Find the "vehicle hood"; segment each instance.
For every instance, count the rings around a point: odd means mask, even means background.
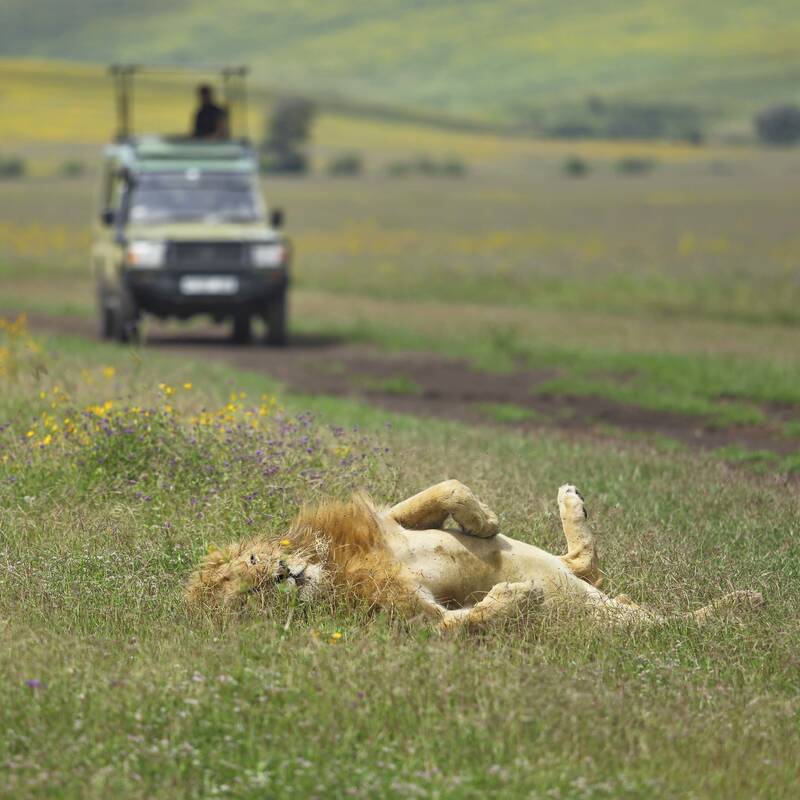
[[[125,228],[125,236],[127,240],[137,239],[182,241],[260,241],[280,239],[278,232],[264,224],[216,223],[195,222],[197,223],[172,223],[157,225],[128,224]]]

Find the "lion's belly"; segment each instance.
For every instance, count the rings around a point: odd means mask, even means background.
[[[500,535],[485,540],[459,532],[438,530],[410,531],[400,530],[388,536],[388,543],[394,556],[407,567],[423,587],[430,591],[440,603],[463,606],[475,604],[496,584],[505,581],[532,581],[547,595],[560,586],[575,579],[559,558],[534,546]]]

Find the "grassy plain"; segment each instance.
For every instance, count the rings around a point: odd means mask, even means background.
[[[18,335],[5,355],[0,432],[0,644],[1,792],[18,797],[332,797],[793,797],[800,712],[796,656],[800,644],[797,493],[792,486],[733,472],[710,457],[633,445],[601,446],[548,433],[533,438],[392,416],[347,401],[277,395],[275,384],[253,374],[60,337],[31,352]],[[769,600],[765,610],[700,629],[676,622],[654,631],[602,631],[581,617],[544,618],[520,635],[507,629],[452,642],[341,606],[296,614],[287,631],[288,600],[252,608],[243,617],[215,619],[189,615],[181,602],[181,585],[209,543],[282,528],[301,501],[366,484],[381,499],[394,499],[451,474],[463,478],[500,511],[504,530],[557,552],[563,547],[553,495],[566,478],[585,487],[610,589],[669,612],[693,607],[733,587],[759,588]]]
[[[393,416],[351,401],[287,395],[265,377],[143,350],[128,350],[65,337],[29,351],[22,336],[3,340],[0,415],[0,794],[25,797],[586,797],[794,797],[800,725],[798,672],[800,563],[797,482],[730,469],[719,458],[658,443],[572,436],[544,430],[534,436]],[[266,197],[288,210],[289,230],[297,245],[294,330],[464,356],[494,370],[522,365],[561,370],[551,392],[590,391],[674,411],[703,412],[722,425],[763,418],[777,405],[794,414],[800,397],[795,156],[746,149],[600,142],[566,145],[322,115],[314,144],[318,164],[336,150],[362,148],[370,172],[362,179],[269,180]],[[301,501],[367,484],[379,499],[391,500],[451,475],[466,481],[500,511],[504,530],[559,553],[563,546],[553,494],[568,479],[585,489],[609,588],[666,611],[686,610],[732,588],[761,589],[768,605],[755,615],[698,629],[675,623],[654,631],[600,631],[581,618],[543,619],[521,635],[505,630],[452,642],[338,605],[298,615],[286,631],[287,604],[225,620],[189,616],[180,599],[181,586],[208,544],[284,526]],[[33,177],[0,184],[0,276],[3,305],[23,309],[90,315],[93,309],[87,258],[98,146],[111,126],[105,103],[59,106],[53,67],[38,83],[20,74],[0,87],[15,109],[0,120],[1,138],[31,160]],[[385,178],[383,164],[421,152],[464,157],[471,172],[462,180]],[[647,176],[619,176],[613,163],[630,153],[655,158],[659,166]],[[90,173],[74,181],[53,176],[62,158],[85,158]],[[591,163],[587,178],[566,178],[560,162],[574,151]],[[515,422],[526,409],[497,404],[483,409],[489,420]],[[417,389],[400,375],[389,386],[400,395]],[[731,452],[730,457],[765,460],[770,454]]]
[[[210,0],[182,0],[167,7],[152,0],[133,0],[120,7],[93,0],[40,0],[33,15],[26,0],[6,0],[0,12],[0,51],[15,56],[65,57],[79,60],[188,63],[246,61],[254,65],[258,77],[274,86],[383,104],[495,121],[540,125],[550,114],[585,106],[587,95],[648,105],[668,103],[696,104],[712,122],[733,123],[748,130],[753,110],[796,97],[800,27],[795,4],[788,0],[754,4],[738,0],[708,0],[704,4],[678,0],[667,5],[649,0],[632,5],[618,0],[601,0],[589,5],[571,6],[549,0],[499,0],[490,4],[456,2],[418,3],[384,0],[366,5],[350,0],[333,0],[322,5],[305,0],[292,0],[267,7],[255,0],[239,0],[230,14]]]
[[[543,390],[560,394],[597,395],[653,409],[703,415],[719,426],[770,420],[774,407],[800,402],[799,284],[796,273],[800,250],[793,210],[799,201],[793,154],[660,146],[657,171],[644,177],[620,177],[611,167],[624,151],[624,144],[584,143],[582,153],[595,168],[585,179],[566,178],[560,170],[561,154],[553,145],[534,142],[504,151],[501,138],[473,135],[450,136],[451,150],[474,155],[474,172],[463,179],[391,179],[379,173],[382,160],[409,152],[430,133],[421,128],[418,139],[399,125],[395,139],[364,138],[372,173],[361,179],[267,180],[264,191],[272,204],[285,206],[296,250],[294,330],[467,357],[484,367],[506,369],[518,365],[561,371]],[[96,175],[73,181],[48,176],[0,184],[0,265],[7,307],[92,313],[92,289],[86,263]],[[348,120],[353,138],[379,124]],[[319,148],[327,129],[319,125]]]

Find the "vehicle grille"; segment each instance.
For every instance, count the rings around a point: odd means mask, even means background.
[[[249,265],[249,251],[246,244],[238,242],[172,242],[169,249],[169,262],[171,266],[178,269],[203,270],[238,269]]]

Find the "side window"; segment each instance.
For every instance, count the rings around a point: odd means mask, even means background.
[[[103,211],[109,210],[111,206],[112,178],[113,172],[110,166],[106,164],[103,169],[100,193],[102,208]]]
[[[113,173],[111,180],[110,187],[109,208],[117,212],[121,206],[124,187],[124,181],[118,173]]]
[[[104,168],[102,182],[101,193],[103,210],[118,212],[121,206],[125,185],[125,181],[116,166],[109,164]]]

